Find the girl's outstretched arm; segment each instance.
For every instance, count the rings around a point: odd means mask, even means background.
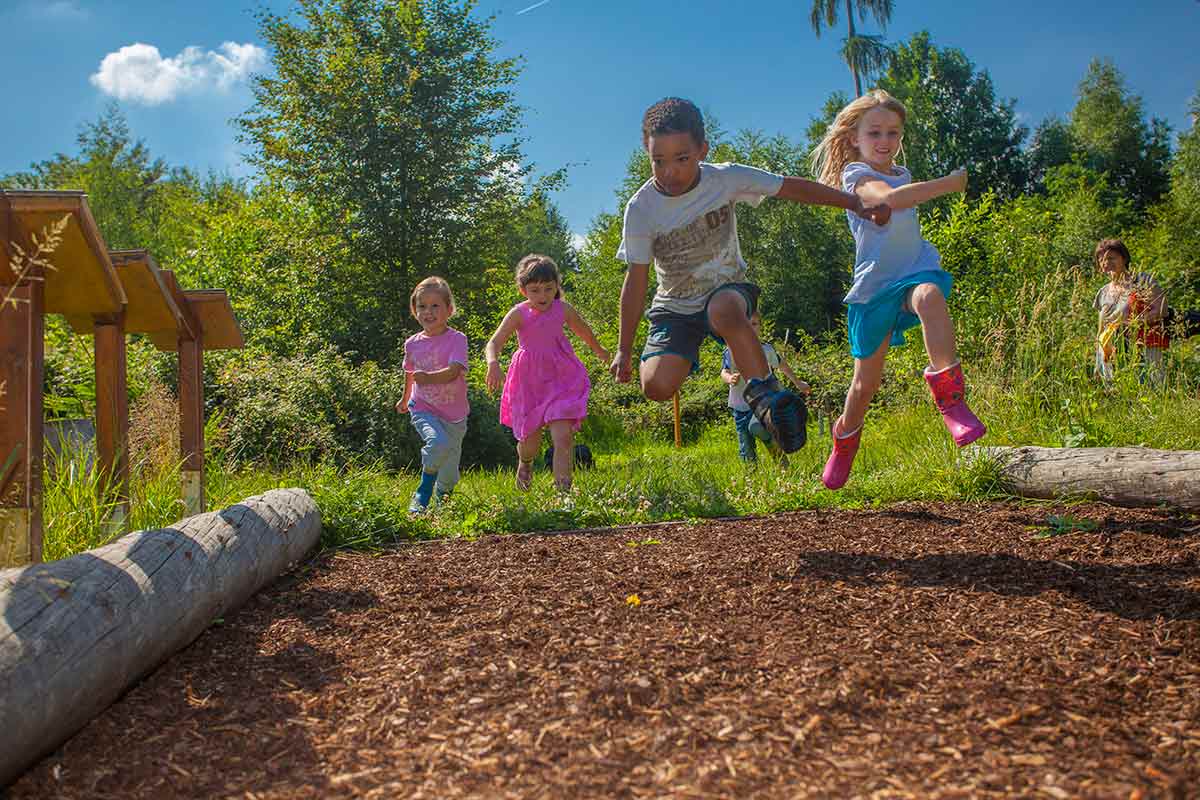
[[[594,333],[589,325],[576,310],[574,307],[564,301],[563,305],[565,322],[569,329],[587,345],[601,362],[607,365],[611,359],[609,352],[600,345]]]
[[[520,324],[520,312],[518,306],[514,306],[506,315],[485,347],[485,356],[487,367],[486,381],[488,389],[494,392],[502,388],[503,376],[499,364],[499,354],[503,349],[508,340],[517,330]]]
[[[780,358],[779,369],[802,394],[809,394],[811,390],[810,386],[804,381],[798,379],[786,361]]]
[[[901,210],[911,208],[946,194],[965,191],[967,183],[967,174],[965,169],[959,169],[944,177],[928,181],[915,182],[896,188],[892,187],[884,181],[875,177],[867,177],[859,181],[855,188],[855,193],[867,204],[885,203],[893,209]]]

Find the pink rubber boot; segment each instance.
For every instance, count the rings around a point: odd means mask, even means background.
[[[962,447],[982,437],[986,432],[986,427],[965,404],[965,387],[963,373],[959,361],[935,373],[926,368],[925,378],[932,392],[935,402],[956,445]]]
[[[833,446],[822,475],[822,483],[830,490],[840,489],[847,481],[860,443],[862,427],[847,435],[837,433],[841,423],[840,417],[833,425]]]

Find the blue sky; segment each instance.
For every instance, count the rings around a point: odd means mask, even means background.
[[[763,0],[755,4],[694,0],[479,0],[479,14],[497,16],[493,28],[502,55],[523,55],[526,68],[515,91],[525,109],[525,153],[541,173],[568,165],[570,185],[555,197],[573,230],[584,234],[598,211],[616,211],[614,194],[631,151],[639,145],[640,116],[647,105],[668,94],[688,97],[718,116],[725,129],[753,128],[799,139],[831,90],[852,91],[849,75],[837,55],[841,30],[815,38],[808,22],[808,0]],[[0,30],[6,33],[0,53],[0,91],[5,99],[4,124],[0,126],[0,174],[21,170],[58,152],[73,153],[79,125],[95,119],[117,97],[136,135],[169,164],[247,174],[230,120],[249,106],[246,75],[269,67],[252,11],[262,4],[282,12],[292,6],[287,0],[153,0],[0,0]],[[1154,0],[1142,3],[1072,0],[971,3],[960,0],[896,0],[895,16],[885,35],[894,42],[925,28],[939,47],[957,46],[992,77],[1000,97],[1016,98],[1018,115],[1030,128],[1049,114],[1065,115],[1074,105],[1076,87],[1092,57],[1111,57],[1151,114],[1165,118],[1176,131],[1188,127],[1188,100],[1200,90],[1200,1]]]

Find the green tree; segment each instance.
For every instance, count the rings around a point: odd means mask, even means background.
[[[1142,98],[1131,93],[1125,85],[1123,76],[1111,61],[1098,59],[1093,61],[1078,88],[1078,100],[1070,118],[1070,130],[1076,154],[1084,165],[1098,172],[1106,173],[1113,188],[1123,193],[1141,210],[1161,199],[1169,187],[1170,129],[1165,121],[1154,117],[1148,124],[1145,118]]]
[[[1019,195],[1027,186],[1028,170],[1021,147],[1028,130],[1016,122],[1013,100],[998,100],[989,73],[977,69],[961,50],[954,48],[937,49],[927,32],[919,32],[896,49],[894,60],[878,84],[905,104],[907,111],[904,140],[905,162],[917,180],[936,178],[964,166],[970,171],[969,196],[976,197],[989,190],[1006,199]]]
[[[268,177],[307,199],[325,227],[341,236],[354,256],[333,279],[356,284],[354,304],[344,310],[356,320],[355,349],[368,358],[388,354],[407,328],[408,294],[415,279],[435,272],[455,282],[478,273],[485,263],[508,254],[494,251],[476,234],[492,216],[512,207],[526,173],[515,138],[520,114],[509,90],[519,71],[516,60],[497,58],[489,20],[478,21],[473,14],[475,3],[444,0],[299,0],[300,25],[265,11],[260,16],[260,32],[272,49],[276,76],[256,78],[256,106],[239,120],[243,139],[257,149],[252,158]]]
[[[856,30],[854,16],[856,10],[861,22],[865,22],[868,14],[875,18],[881,29],[885,29],[893,12],[893,0],[813,0],[810,21],[815,34],[819,38],[824,27],[835,28],[844,7],[848,33],[843,40],[842,56],[853,76],[856,97],[863,95],[862,77],[876,74],[886,68],[893,54],[881,36],[861,34]]]
[[[213,174],[203,179],[188,168],[170,168],[163,159],[153,157],[143,141],[135,139],[120,108],[113,103],[93,122],[83,125],[77,137],[79,153],[71,155],[59,153],[49,159],[33,164],[28,172],[17,173],[0,178],[0,187],[40,190],[81,190],[87,193],[89,206],[109,249],[148,249],[161,265],[171,267],[205,235],[207,217],[242,201],[246,192],[239,181]]]

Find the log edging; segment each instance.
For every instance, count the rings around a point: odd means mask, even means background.
[[[1115,505],[1135,507],[1169,506],[1189,511],[1200,511],[1200,451],[1160,450],[1142,447],[1051,448],[1030,446],[1010,447],[971,447],[971,455],[994,461],[998,466],[1005,490],[1021,496],[1048,499],[1076,496],[1095,498]]]
[[[308,553],[321,537],[320,511],[308,493],[300,489],[277,489],[222,510],[189,517],[166,528],[131,533],[106,546],[54,562],[0,571],[0,739],[0,788],[37,760],[69,738],[143,676],[195,639],[219,617],[230,612]]]

